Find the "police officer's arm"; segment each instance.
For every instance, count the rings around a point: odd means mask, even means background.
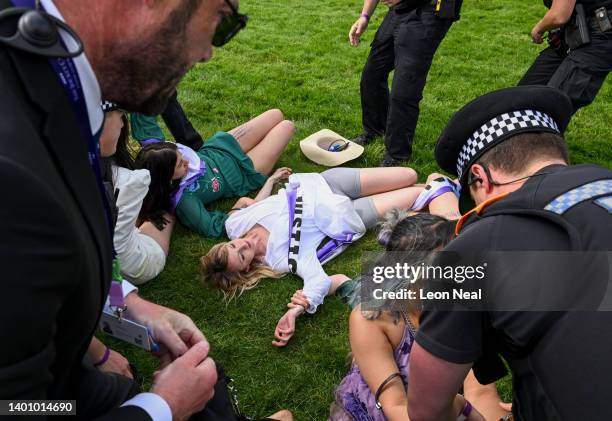
[[[410,419],[414,421],[430,420],[434,421],[455,420],[463,408],[464,400],[456,399],[456,395],[472,365],[471,363],[459,364],[449,362],[435,356],[422,347],[416,342],[412,348],[410,358],[410,367],[408,395],[408,411]]]
[[[563,26],[570,18],[573,12],[576,0],[553,0],[551,8],[544,16],[534,27],[531,32],[531,35],[534,42],[541,43],[543,34],[548,31]]]
[[[360,36],[364,33],[367,28],[370,18],[374,12],[379,1],[380,0],[364,0],[364,3],[360,17],[356,21],[352,26],[349,33],[349,41],[352,46],[358,46],[360,41]]]

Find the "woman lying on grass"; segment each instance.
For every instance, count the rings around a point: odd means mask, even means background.
[[[272,185],[268,183],[257,196],[246,208],[233,211],[225,224],[226,229],[231,241],[215,245],[201,260],[202,275],[206,283],[225,292],[230,298],[256,285],[261,278],[278,277],[292,271],[304,280],[304,293],[309,304],[290,308],[277,324],[273,346],[285,346],[293,334],[296,317],[305,312],[314,313],[326,295],[334,293],[336,286],[333,279],[322,268],[321,260],[326,261],[318,249],[322,243],[329,245],[326,238],[334,239],[339,243],[349,243],[361,237],[368,228],[373,228],[381,217],[393,208],[409,209],[424,187],[412,187],[416,180],[416,172],[409,168],[397,167],[393,168],[368,168],[364,169],[336,168],[317,174],[292,174],[286,189],[281,189],[276,195],[270,196]],[[292,216],[293,220],[292,241],[289,234]],[[291,203],[295,209],[290,213]]]
[[[138,221],[138,217],[144,198],[148,191],[150,178],[148,170],[135,170],[134,161],[128,149],[129,132],[125,115],[113,103],[105,102],[103,108],[105,112],[105,122],[100,138],[100,151],[103,158],[103,174],[105,181],[112,187],[111,201],[116,207],[117,212],[113,240],[114,246],[120,265],[122,275],[131,282],[137,285],[141,285],[157,276],[164,268],[169,250],[171,235],[175,219],[169,214],[163,215],[167,222],[161,230],[149,222]]]
[[[141,212],[141,219],[150,221],[161,230],[169,221],[164,215],[175,211],[179,221],[192,230],[205,236],[218,237],[224,234],[224,224],[228,214],[218,211],[208,211],[205,206],[219,199],[244,196],[248,193],[261,187],[274,167],[279,157],[293,136],[294,126],[292,122],[285,120],[280,110],[271,110],[228,132],[218,132],[211,138],[207,140],[199,150],[195,151],[186,146],[169,142],[154,143],[143,148],[138,155],[136,161],[137,167],[149,170],[151,177],[151,184]],[[243,203],[239,201],[234,207],[240,207]]]

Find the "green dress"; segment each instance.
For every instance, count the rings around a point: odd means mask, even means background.
[[[219,237],[225,233],[224,223],[228,217],[226,213],[218,211],[208,211],[204,205],[220,199],[245,196],[250,192],[260,188],[265,182],[268,177],[256,171],[250,158],[243,152],[235,138],[227,132],[217,132],[214,136],[207,140],[197,153],[204,162],[206,167],[204,175],[185,189],[176,209],[176,214],[180,222],[192,230],[200,234],[211,237]]]

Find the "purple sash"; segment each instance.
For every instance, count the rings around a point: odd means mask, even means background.
[[[196,182],[198,179],[204,175],[206,169],[204,160],[202,158],[200,161],[200,167],[199,171],[187,179],[182,181],[181,182],[177,191],[170,197],[171,203],[171,211],[174,212],[182,196],[185,189]]]
[[[288,263],[290,272],[294,274],[297,272],[297,260],[299,252],[300,232],[302,219],[303,201],[302,196],[298,194],[296,185],[290,185],[286,191],[288,204],[289,220],[288,227],[289,231]],[[342,252],[349,245],[353,242],[354,233],[347,233],[343,239],[330,238],[327,242],[323,241],[323,246],[317,250],[317,258],[321,264],[323,264]]]

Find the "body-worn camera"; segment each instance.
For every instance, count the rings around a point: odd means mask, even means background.
[[[599,28],[602,32],[606,32],[612,30],[612,24],[610,21],[607,9],[604,7],[595,10],[594,15]]]

